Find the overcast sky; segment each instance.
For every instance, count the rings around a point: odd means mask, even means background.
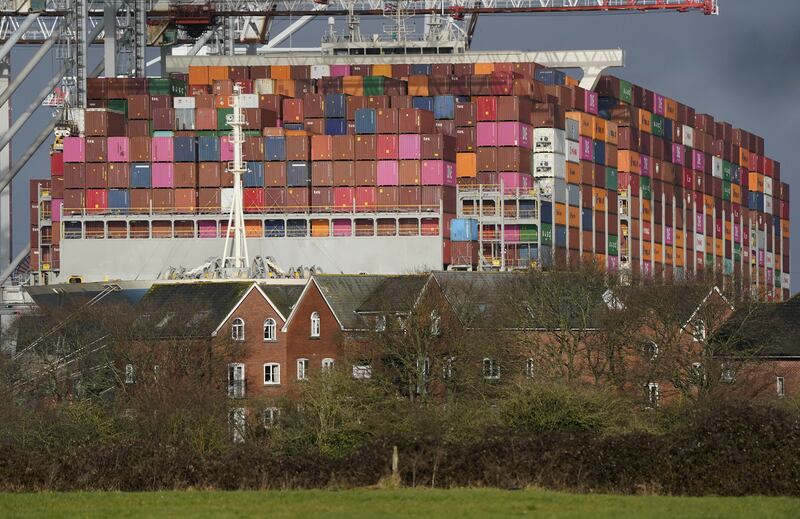
[[[625,67],[612,73],[638,84],[764,137],[767,156],[782,162],[782,178],[798,189],[796,168],[800,118],[800,29],[800,0],[720,0],[720,15],[685,14],[511,15],[481,16],[472,46],[473,50],[543,50],[591,48],[622,48],[626,51]],[[28,241],[27,179],[49,177],[48,151],[43,147],[14,182],[14,251],[19,251]],[[50,56],[13,96],[13,111],[18,114],[25,109],[57,63]],[[47,108],[38,110],[12,144],[14,158],[21,154],[50,116]],[[310,25],[292,41],[296,47],[318,45],[325,23],[324,18]],[[12,54],[12,73],[22,68],[34,50],[19,46]],[[797,273],[794,288],[800,286],[800,242],[792,233],[792,271]],[[800,221],[800,191],[795,191],[791,217],[794,222]],[[101,54],[95,51],[89,70]],[[147,71],[152,75],[158,74],[157,66]]]

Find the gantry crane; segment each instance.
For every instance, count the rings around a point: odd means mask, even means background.
[[[163,73],[167,55],[226,55],[304,51],[336,57],[344,55],[356,60],[401,55],[428,60],[458,60],[470,47],[479,16],[502,14],[644,12],[694,12],[710,15],[719,13],[717,0],[216,0],[0,0],[0,287],[27,257],[26,249],[12,259],[10,182],[59,125],[69,128],[86,104],[86,78],[94,76],[145,76],[147,67],[161,61]],[[624,64],[621,49],[533,53],[533,59],[544,65],[584,69],[583,86],[591,87],[603,69]],[[54,50],[59,65],[29,107],[17,111],[13,125],[10,120],[10,97],[50,51]],[[55,107],[54,117],[12,165],[8,144],[37,107],[45,104]],[[323,34],[320,46],[312,49],[291,49],[281,45],[315,18],[328,17],[328,30]],[[28,63],[12,75],[9,70],[11,48],[24,43],[39,47]],[[87,69],[88,46],[102,43],[104,50],[102,61],[92,71]],[[381,34],[361,34],[360,18],[383,18]],[[161,56],[147,63],[146,48],[152,46],[161,47]],[[343,31],[335,31],[336,17],[345,21]],[[272,34],[275,22],[281,27],[279,32]],[[417,31],[416,22],[424,20]]]

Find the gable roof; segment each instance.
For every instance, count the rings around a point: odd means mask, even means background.
[[[800,335],[800,294],[782,303],[757,303],[737,309],[721,327],[715,335],[721,340],[725,341],[734,340],[733,347],[743,353],[768,358],[800,358],[800,343],[797,339]]]
[[[313,277],[312,279],[343,330],[354,330],[363,328],[363,322],[357,311],[362,304],[367,301],[388,277],[384,275],[322,275]]]
[[[430,279],[431,275],[386,276],[379,285],[373,289],[371,294],[357,308],[356,312],[360,314],[367,313],[406,313],[412,310]]]
[[[303,291],[307,283],[299,284],[294,283],[290,284],[258,283],[259,288],[272,304],[282,317],[285,322]]]

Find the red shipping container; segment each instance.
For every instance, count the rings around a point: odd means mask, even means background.
[[[284,98],[282,104],[283,113],[282,120],[285,122],[296,123],[304,121],[303,99]]]
[[[86,211],[88,214],[97,213],[105,213],[108,209],[108,191],[105,189],[86,189]]]
[[[264,189],[262,188],[243,188],[243,199],[244,211],[250,213],[262,213],[265,206]]]
[[[481,96],[476,98],[476,121],[497,121],[497,102],[498,98],[494,96]]]
[[[377,161],[357,161],[355,164],[355,186],[375,186],[377,178]]]
[[[53,152],[50,156],[50,166],[51,176],[55,176],[62,177],[64,174],[64,169],[63,152]]]
[[[378,159],[387,160],[397,160],[398,158],[399,146],[398,135],[377,135],[377,145]]]
[[[312,212],[331,212],[333,208],[333,187],[316,187],[311,189],[311,208]]]
[[[331,161],[333,157],[333,136],[327,135],[315,135],[311,137],[311,157],[312,161]]]
[[[333,174],[334,167],[334,163],[330,161],[315,161],[311,163],[312,175],[312,187],[328,187],[333,186],[334,172]]]
[[[376,110],[375,114],[376,118],[376,132],[379,134],[394,134],[398,133],[399,125],[399,110],[396,108],[385,108]]]
[[[400,133],[422,134],[435,132],[435,121],[433,113],[429,111],[412,108],[410,109],[400,109],[398,114],[399,118],[398,129]]]
[[[63,199],[64,193],[64,177],[52,177],[51,180],[51,195],[53,199]],[[788,203],[786,207],[788,208]]]
[[[336,212],[352,212],[355,198],[355,188],[351,187],[335,187],[333,190],[333,198]]]
[[[264,189],[265,196],[265,209],[270,212],[275,212],[279,210],[283,210],[286,206],[287,202],[287,189],[280,187],[268,187]]]
[[[373,187],[356,187],[355,195],[356,205],[356,212],[373,212],[376,210],[377,202],[377,188]]]
[[[217,131],[217,112],[216,108],[196,108],[195,113],[195,128],[198,130],[210,130]]]

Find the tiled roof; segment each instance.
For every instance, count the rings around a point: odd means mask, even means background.
[[[285,284],[287,285],[268,283],[259,283],[259,287],[266,295],[284,317],[287,319],[292,309],[297,302],[306,285],[292,284]]]
[[[373,294],[388,276],[378,275],[321,275],[313,277],[322,294],[330,306],[332,311],[345,330],[363,329],[362,320],[357,311]]]

